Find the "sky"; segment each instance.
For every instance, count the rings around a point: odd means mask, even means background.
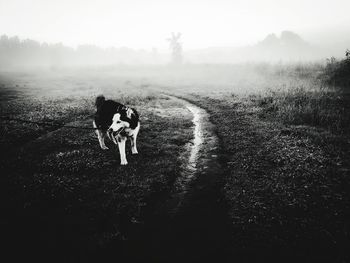
[[[138,49],[150,49],[154,47],[162,50],[168,47],[167,39],[172,32],[181,32],[184,50],[217,46],[240,46],[254,44],[270,33],[279,33],[284,30],[290,30],[305,35],[315,32],[331,31],[335,28],[350,27],[350,0],[182,0],[35,0],[0,0],[0,35],[5,34],[12,36],[16,35],[22,38],[30,38],[43,42],[54,43],[61,42],[66,45],[74,47],[83,44],[92,44],[104,47],[114,46],[118,47],[125,46]]]

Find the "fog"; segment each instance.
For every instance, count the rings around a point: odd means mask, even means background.
[[[323,61],[332,56],[340,58],[344,56],[346,49],[350,47],[350,17],[348,13],[350,2],[345,0],[324,0],[320,1],[302,0],[229,1],[225,0],[186,1],[154,0],[145,1],[135,0],[130,1],[92,0],[88,1],[76,0],[51,1],[37,0],[30,1],[18,0],[0,0],[0,67],[5,69],[42,67],[51,68],[128,65],[207,64],[228,64],[262,62],[298,62]]]

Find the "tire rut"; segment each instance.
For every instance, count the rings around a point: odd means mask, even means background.
[[[137,259],[149,259],[153,261],[172,261],[176,262],[184,260],[194,262],[211,259],[216,260],[220,258],[225,258],[225,251],[230,241],[230,226],[227,214],[227,208],[221,193],[223,171],[219,155],[219,140],[215,133],[215,127],[209,120],[209,114],[203,109],[179,97],[165,95],[171,99],[182,103],[193,114],[194,132],[194,138],[187,147],[188,162],[181,167],[181,175],[175,182],[172,189],[166,193],[155,193],[148,201],[142,215],[143,223],[138,232],[130,238],[140,242],[144,252],[137,255]]]

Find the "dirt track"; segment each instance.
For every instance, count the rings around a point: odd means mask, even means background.
[[[38,248],[46,248],[51,254],[63,251],[60,258],[101,260],[101,257],[120,259],[138,259],[142,261],[189,261],[218,260],[227,258],[249,262],[277,258],[276,248],[284,260],[288,252],[290,261],[315,262],[322,258],[334,258],[339,262],[347,256],[345,249],[348,225],[344,208],[348,207],[346,168],[335,162],[338,152],[330,152],[326,142],[324,147],[306,136],[303,131],[285,127],[259,119],[256,108],[248,106],[232,96],[223,100],[189,95],[185,100],[174,97],[153,97],[135,98],[143,114],[142,127],[139,140],[140,156],[131,157],[129,167],[119,167],[119,155],[113,146],[110,151],[101,151],[93,133],[59,129],[54,131],[38,130],[29,130],[14,126],[16,132],[8,133],[17,142],[26,142],[17,155],[16,148],[10,157],[7,151],[3,151],[5,169],[9,169],[6,180],[12,184],[8,188],[4,182],[3,200],[8,218],[3,219],[10,243],[25,247],[31,242],[36,250],[30,249],[36,257]],[[75,124],[91,126],[91,120],[86,116],[92,112],[85,106],[70,111],[71,100],[54,102],[48,110],[57,113],[58,102],[68,106],[67,111],[62,111],[62,123],[68,123],[79,117]],[[5,145],[12,143],[11,137],[3,136]],[[29,113],[35,103],[23,110]],[[42,116],[40,107],[35,116]],[[345,150],[347,145],[342,143]]]
[[[191,262],[197,262],[205,260],[216,260],[220,257],[224,258],[230,238],[229,224],[226,207],[221,194],[223,170],[220,163],[219,146],[219,141],[215,133],[215,126],[210,122],[208,113],[203,109],[177,97],[167,96],[172,100],[182,103],[193,115],[194,131],[194,137],[186,147],[187,151],[183,152],[184,162],[180,168],[181,174],[176,180],[170,190],[162,193],[156,192],[146,201],[146,205],[141,214],[141,222],[136,223],[134,227],[134,234],[130,236],[130,240],[135,241],[140,247],[142,252],[134,255],[135,243],[128,247],[123,246],[123,251],[119,251],[127,258],[150,260],[160,262],[179,262],[185,260]],[[119,246],[110,244],[110,249],[109,253],[113,253],[113,248]]]
[[[349,212],[350,202],[348,177],[349,167],[349,139],[345,136],[337,136],[323,130],[307,126],[286,126],[281,123],[269,121],[260,117],[258,108],[247,100],[241,100],[233,96],[220,99],[190,95],[190,100],[204,108],[210,113],[212,122],[216,125],[217,133],[221,142],[221,152],[224,159],[224,182],[222,190],[229,205],[228,209],[232,228],[230,248],[232,260],[242,257],[242,261],[253,262],[264,260],[271,262],[346,262],[350,257],[348,249],[349,245]]]
[[[143,160],[134,156],[129,167],[115,169],[119,157],[113,146],[111,151],[103,152],[98,148],[95,136],[90,132],[60,128],[41,132],[30,137],[24,137],[20,147],[12,149],[12,153],[6,162],[5,169],[10,169],[6,180],[16,181],[14,188],[24,186],[14,203],[9,203],[9,221],[4,224],[20,224],[27,217],[25,224],[7,235],[11,238],[11,244],[23,238],[16,246],[19,248],[37,233],[43,233],[32,241],[34,247],[43,247],[45,242],[53,239],[54,243],[45,248],[49,251],[63,250],[73,255],[62,254],[63,258],[84,258],[88,255],[102,257],[166,260],[174,259],[176,261],[186,258],[192,261],[210,257],[214,259],[220,254],[223,246],[229,236],[226,208],[220,194],[222,171],[219,159],[218,139],[206,111],[184,100],[174,97],[165,97],[163,102],[151,110],[157,114],[153,120],[144,121],[140,139],[141,155],[151,151],[153,155],[143,155]],[[147,158],[151,163],[158,158],[154,156],[155,150],[148,150],[149,146],[160,149],[159,132],[166,132],[166,139],[174,131],[174,141],[170,142],[182,152],[179,157],[173,156],[171,162],[167,166],[169,179],[163,183],[165,170],[159,171],[160,178],[147,178],[147,169],[152,169],[151,173],[155,173],[155,168],[147,167]],[[177,125],[188,125],[183,116],[176,116],[182,111],[186,115],[192,115],[192,127],[188,127],[192,134],[178,134]],[[73,124],[87,127],[92,123],[88,117]],[[85,251],[89,245],[92,249],[85,256],[79,251]],[[87,231],[98,231],[93,239]],[[135,254],[135,246],[144,252]],[[147,193],[135,192],[142,187]],[[150,181],[151,186],[143,185],[145,180]],[[127,204],[134,199],[140,204]],[[120,239],[127,239],[127,243],[120,244]],[[169,147],[169,140],[165,141],[164,147]],[[158,139],[153,145],[149,139]],[[142,162],[144,167],[137,171],[138,167]],[[147,141],[141,136],[148,133]],[[160,160],[164,159],[164,154],[160,152]],[[181,145],[182,141],[190,137],[185,144]],[[166,164],[153,163],[155,167]],[[132,211],[138,208],[142,209],[138,213]],[[167,124],[168,131],[161,126]],[[96,247],[95,242],[103,242]],[[14,195],[7,189],[9,196]],[[73,228],[79,222],[79,228]],[[187,133],[187,126],[182,128]],[[130,183],[135,184],[135,191]],[[178,162],[173,158],[181,158]],[[26,206],[23,210],[23,200]],[[13,221],[14,212],[17,215]],[[36,254],[36,248],[31,253]],[[19,130],[18,137],[23,130]],[[154,126],[149,126],[152,121]]]

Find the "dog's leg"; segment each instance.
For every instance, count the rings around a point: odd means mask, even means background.
[[[137,140],[137,136],[140,128],[140,124],[137,125],[139,126],[137,126],[131,139],[132,154],[138,154],[136,140]]]
[[[101,133],[100,138],[101,138],[100,142],[101,148],[105,150],[109,149],[105,144],[106,132],[100,131],[100,135]]]
[[[119,137],[118,140],[118,146],[120,155],[121,165],[127,165],[128,163],[126,159],[126,154],[125,150],[126,138],[122,137],[123,138]]]
[[[131,148],[132,154],[138,154],[137,148],[136,145],[136,138],[134,134],[130,139],[131,143]]]
[[[95,121],[93,121],[93,127],[97,130],[95,130],[98,137],[99,142],[101,149],[106,150],[109,148],[105,145],[105,139],[106,135],[102,130],[96,129],[97,127],[95,123]]]

